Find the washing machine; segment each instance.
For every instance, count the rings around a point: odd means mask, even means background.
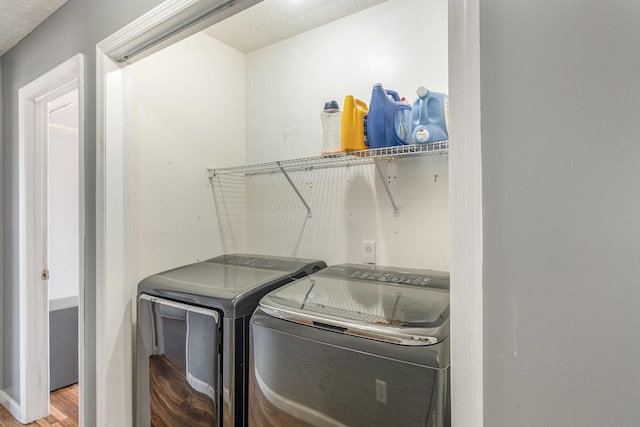
[[[249,426],[262,427],[344,426],[357,427],[441,427],[450,425],[449,360],[449,273],[435,271],[348,264],[333,266],[279,288],[264,296],[250,321]]]
[[[306,259],[240,254],[229,254],[167,271],[144,279],[138,284],[135,418],[137,427],[156,426],[176,427],[181,426],[246,426],[247,410],[249,320],[261,297],[278,287],[326,267],[323,261]]]

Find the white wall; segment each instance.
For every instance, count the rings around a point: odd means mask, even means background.
[[[372,165],[351,166],[347,168],[323,169],[291,173],[292,178],[311,207],[314,215],[309,219],[301,202],[280,174],[260,175],[249,178],[247,194],[248,219],[247,246],[250,252],[269,253],[277,255],[320,258],[331,264],[349,262],[361,263],[361,240],[375,240],[377,248],[377,263],[381,265],[449,270],[448,256],[449,242],[448,164],[446,155],[441,157],[404,159],[382,164],[401,215],[394,217],[392,207],[378,175]]]
[[[380,82],[385,89],[395,90],[412,102],[416,99],[416,90],[420,85],[436,91],[448,92],[447,0],[390,0],[339,20],[259,50],[247,54],[247,163],[320,155],[322,136],[319,115],[326,101],[336,99],[342,111],[344,96],[351,94],[369,105],[373,84]]]
[[[350,93],[368,102],[373,84],[379,81],[413,100],[417,86],[425,85],[434,90],[447,92],[447,1],[393,0],[267,48],[244,55],[203,34],[195,35],[128,67],[132,103],[127,113],[132,123],[131,175],[133,280],[130,291],[133,297],[137,282],[145,276],[224,253],[237,251],[320,258],[332,263],[360,262],[360,241],[376,239],[379,264],[448,270],[449,230],[448,197],[448,160],[446,156],[407,159],[381,163],[400,209],[400,217],[394,217],[392,207],[372,165],[291,173],[313,210],[313,217],[307,220],[306,211],[281,173],[243,177],[223,176],[208,180],[206,168],[231,166],[288,158],[319,155],[321,147],[321,127],[319,115],[325,101],[334,98],[342,105],[344,96]],[[111,387],[130,395],[130,386],[117,378]],[[121,354],[127,354],[127,337],[119,337],[116,344]],[[336,70],[327,76],[325,68]]]
[[[369,104],[373,84],[380,81],[386,89],[394,89],[413,103],[417,87],[423,85],[433,90],[447,92],[448,82],[447,1],[391,0],[247,55],[247,163],[320,155],[322,132],[319,115],[325,101],[335,98],[342,108],[344,95],[351,94]],[[377,240],[378,264],[448,270],[449,229],[447,156],[437,158],[402,160],[382,164],[401,212],[399,217],[394,217],[390,202],[373,166],[358,166],[345,169],[328,169],[291,173],[292,177],[313,209],[313,218],[307,219],[305,209],[281,175],[257,176],[248,179],[248,251],[281,255],[322,258],[330,263],[361,262],[361,240]]]
[[[125,163],[131,169],[126,171],[127,183],[125,190],[131,202],[131,222],[125,225],[131,232],[130,282],[122,285],[122,289],[107,289],[108,294],[116,301],[107,302],[114,310],[109,315],[113,333],[106,336],[106,349],[110,367],[107,376],[107,394],[121,410],[109,415],[110,423],[120,426],[131,425],[134,396],[132,390],[133,338],[131,324],[136,315],[135,293],[138,281],[149,275],[211,257],[223,252],[242,251],[244,242],[242,235],[229,237],[229,224],[244,223],[244,197],[240,209],[233,200],[223,200],[207,179],[207,167],[243,163],[245,156],[244,127],[244,55],[204,35],[197,34],[139,61],[125,69],[125,80],[131,89],[126,114],[130,119],[129,140],[131,144]],[[231,227],[242,233],[245,227]]]
[[[78,112],[77,103],[75,108],[71,107],[64,110],[65,118],[56,117],[61,112],[50,114],[48,155],[49,159],[48,163],[49,185],[48,192],[49,200],[48,204],[49,222],[49,268],[50,272],[49,287],[49,300],[71,297],[77,297],[79,292],[79,175],[77,165],[79,157]],[[69,116],[74,123],[69,123],[65,116]]]
[[[131,66],[135,148],[132,158],[134,184],[132,197],[135,220],[133,225],[136,278],[226,252],[241,251],[326,259],[329,263],[361,262],[360,240],[377,240],[378,264],[448,270],[449,229],[448,206],[448,162],[446,156],[386,162],[382,164],[401,213],[396,217],[373,165],[291,173],[314,212],[311,219],[282,174],[260,175],[246,179],[224,176],[213,180],[209,188],[205,170],[207,166],[219,167],[313,155],[320,153],[322,136],[319,115],[325,101],[334,98],[341,104],[346,94],[353,94],[368,103],[373,84],[379,81],[413,100],[417,86],[424,85],[434,90],[447,92],[447,1],[391,0],[298,36],[244,55],[203,34],[196,35]]]
[[[132,194],[134,218],[133,229],[133,251],[135,255],[133,277],[137,280],[160,271],[211,257],[223,252],[244,251],[243,226],[232,226],[238,222],[243,225],[244,199],[241,193],[241,202],[231,196],[223,200],[215,186],[209,186],[206,168],[242,164],[245,160],[245,58],[243,54],[203,34],[196,34],[131,66],[133,139],[132,166],[133,181]],[[229,236],[229,223],[234,234]]]

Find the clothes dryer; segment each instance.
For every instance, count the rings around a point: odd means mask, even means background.
[[[336,265],[272,291],[262,299],[250,322],[250,368],[249,425],[264,427],[350,426],[355,427],[441,427],[450,425],[449,380],[449,274],[435,271],[361,265]]]
[[[261,297],[280,286],[324,268],[327,264],[318,260],[239,254],[221,256],[154,275],[143,280],[138,284],[136,382],[136,427],[159,426],[246,426],[248,374],[247,370],[249,320]]]

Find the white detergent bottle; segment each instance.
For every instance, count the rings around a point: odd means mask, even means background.
[[[322,155],[328,155],[337,153],[341,151],[341,120],[342,116],[337,101],[333,100],[332,101],[326,102],[323,110],[320,115],[323,129],[323,136]]]

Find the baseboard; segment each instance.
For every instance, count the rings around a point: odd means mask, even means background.
[[[19,404],[7,394],[4,390],[0,390],[0,404],[6,408],[17,420],[20,420],[20,412],[21,412]]]

